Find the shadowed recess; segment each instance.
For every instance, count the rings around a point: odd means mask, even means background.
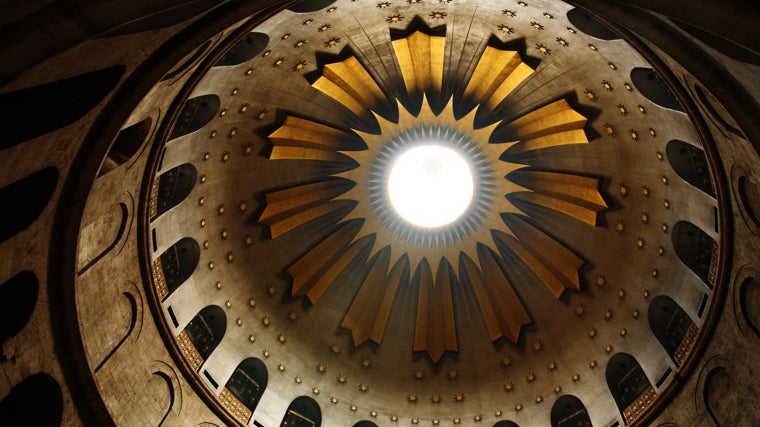
[[[279,427],[321,427],[322,415],[319,404],[313,398],[306,396],[299,396],[293,400],[287,409]]]
[[[684,112],[683,108],[680,103],[667,86],[660,76],[652,68],[646,68],[638,67],[631,70],[630,75],[632,82],[641,93],[650,101],[662,107]]]
[[[0,189],[0,197],[5,207],[0,215],[0,243],[28,228],[33,223],[46,207],[54,192],[58,181],[58,170],[53,167],[47,167],[27,176]]]
[[[269,36],[263,33],[255,32],[251,32],[241,39],[224,54],[214,66],[232,66],[244,63],[252,58],[262,52],[269,42]]]
[[[6,149],[71,124],[83,117],[107,96],[120,80],[126,70],[125,66],[117,65],[111,67],[31,87],[0,95],[0,127],[5,130],[0,142],[0,149]]]
[[[693,343],[693,338],[691,342],[685,341],[690,334],[696,336],[696,326],[686,312],[671,298],[665,295],[661,295],[652,300],[648,309],[648,318],[650,327],[654,335],[677,366],[681,365],[690,350]]]
[[[617,353],[610,358],[606,370],[606,379],[608,387],[620,411],[627,424],[635,420],[654,399],[655,391],[641,367],[634,357],[626,353]]]
[[[709,195],[715,198],[715,193],[709,171],[707,160],[703,150],[691,144],[678,140],[672,140],[668,142],[666,150],[668,161],[675,172],[685,181]]]
[[[148,117],[126,128],[121,130],[112,144],[106,157],[103,162],[97,176],[101,176],[115,169],[126,162],[135,155],[146,140],[152,127],[153,119]]]
[[[621,38],[616,33],[594,18],[588,15],[579,9],[575,8],[567,11],[567,18],[574,26],[578,30],[595,38],[605,40],[613,40]]]
[[[0,402],[0,419],[4,425],[13,426],[59,427],[62,421],[63,399],[60,386],[56,380],[47,374],[43,373],[37,373],[28,377],[11,389],[9,394]]]
[[[23,271],[10,278],[0,285],[0,346],[9,338],[16,336],[26,325],[33,314],[36,303],[39,290],[39,284],[36,275],[29,271]],[[4,360],[5,356],[0,350],[0,360]]]
[[[677,255],[681,262],[694,272],[706,285],[712,289],[715,279],[715,267],[717,251],[717,244],[714,239],[707,234],[697,226],[687,221],[680,221],[673,228],[671,235],[673,246]]]
[[[592,427],[591,420],[585,407],[580,399],[573,395],[563,395],[558,398],[552,407],[550,418],[552,427]]]

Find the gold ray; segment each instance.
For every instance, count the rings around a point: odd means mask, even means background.
[[[357,347],[369,339],[380,345],[382,341],[390,314],[394,299],[403,276],[408,269],[408,260],[402,257],[388,274],[390,258],[390,248],[386,247],[377,254],[372,260],[373,264],[371,270],[365,278],[361,286],[341,324],[345,328],[351,330],[354,346]]]
[[[565,99],[561,99],[531,112],[507,124],[499,133],[508,135],[511,141],[520,141],[509,150],[508,154],[512,155],[548,147],[571,144],[588,143],[588,139],[583,129],[587,121],[585,117],[572,108]]]
[[[296,160],[319,161],[341,164],[349,166],[353,163],[350,157],[336,151],[298,147],[279,146],[275,145],[269,157],[270,160]]]
[[[505,221],[516,237],[506,236],[501,234],[495,237],[507,245],[540,278],[555,297],[559,298],[563,292],[565,288],[580,290],[578,271],[583,265],[583,260],[557,241],[529,223],[516,214],[505,217]]]
[[[425,351],[436,364],[447,350],[455,353],[458,349],[453,307],[453,302],[451,288],[451,279],[452,273],[450,264],[445,261],[439,262],[437,278],[434,282],[430,266],[424,259],[420,264],[415,276],[419,283],[418,304],[415,330],[414,351]]]
[[[511,180],[519,183],[535,192],[520,192],[512,194],[512,198],[548,208],[571,216],[592,226],[596,226],[597,213],[606,209],[607,205],[598,190],[598,179],[562,173],[540,171],[520,170],[510,176]]]
[[[277,129],[268,136],[273,145],[283,147],[287,146],[326,150],[338,151],[355,149],[351,143],[352,135],[338,129],[302,118],[291,116],[287,116],[282,126]]]
[[[305,295],[313,286],[330,266],[333,265],[340,256],[350,244],[360,227],[360,221],[353,221],[344,223],[331,234],[300,258],[286,270],[292,279],[292,296]]]
[[[287,218],[306,211],[314,207],[329,201],[350,189],[352,182],[341,180],[335,180],[303,185],[282,190],[266,194],[266,206],[259,218],[260,222],[272,226]],[[276,237],[274,233],[271,236]]]
[[[342,210],[349,210],[357,203],[347,200],[336,200],[322,203],[302,210],[298,210],[287,216],[284,216],[280,219],[268,224],[272,238],[275,238],[305,224],[332,213],[336,213]]]
[[[404,79],[406,89],[409,94],[422,92],[429,93],[441,93],[445,50],[445,37],[428,35],[421,32],[416,32],[408,37],[392,41],[392,45]]]
[[[387,102],[387,98],[375,81],[355,57],[351,56],[345,60],[325,65],[322,74],[312,85],[315,88],[334,99],[360,117],[371,116],[371,111],[378,111],[381,104]]]
[[[334,283],[337,278],[353,261],[358,260],[361,253],[365,252],[365,249],[372,245],[372,236],[366,236],[353,243],[341,253],[339,257],[332,263],[328,267],[312,284],[311,288],[305,293],[313,305],[319,300],[327,289]],[[365,254],[364,259],[367,259]]]
[[[502,50],[488,46],[481,56],[464,93],[464,98],[476,100],[481,104],[492,110],[502,102],[514,89],[534,72],[532,68],[523,62],[518,52]]]
[[[515,343],[518,341],[521,327],[530,323],[531,319],[509,281],[497,263],[493,253],[484,245],[478,245],[478,257],[482,272],[478,268],[473,260],[463,255],[464,259],[460,269],[460,281],[469,283],[474,290],[491,340],[495,341],[503,336]]]

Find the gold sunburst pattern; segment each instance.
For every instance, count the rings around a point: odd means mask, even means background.
[[[536,169],[514,160],[516,155],[561,145],[589,143],[584,129],[587,119],[562,98],[508,122],[500,120],[481,126],[476,119],[479,109],[492,114],[533,71],[516,52],[489,46],[484,50],[460,99],[479,105],[462,114],[465,103],[451,99],[436,113],[426,95],[440,93],[444,78],[445,38],[417,32],[391,43],[408,93],[423,93],[421,108],[413,114],[402,103],[389,101],[382,89],[355,56],[326,65],[313,86],[357,116],[377,122],[377,131],[343,130],[290,114],[268,138],[273,146],[269,159],[325,162],[339,166],[341,170],[320,180],[268,193],[259,221],[268,226],[273,240],[319,218],[331,215],[341,219],[332,233],[289,266],[293,296],[305,295],[314,305],[349,264],[361,258],[370,269],[340,324],[351,331],[355,347],[369,340],[381,344],[400,284],[410,281],[417,290],[417,307],[413,350],[426,352],[436,364],[446,351],[458,351],[452,286],[472,287],[491,341],[504,338],[517,343],[521,328],[532,320],[504,270],[507,263],[502,254],[507,250],[527,266],[556,299],[567,289],[580,290],[578,272],[584,260],[530,221],[525,206],[538,206],[571,216],[589,226],[596,226],[597,213],[607,208],[595,178]],[[449,225],[426,230],[408,223],[394,213],[387,198],[386,183],[390,167],[399,154],[420,141],[439,140],[467,158],[474,174],[475,196],[464,216]]]

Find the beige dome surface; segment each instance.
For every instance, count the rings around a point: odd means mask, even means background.
[[[317,426],[460,425],[751,425],[758,417],[753,370],[758,339],[758,216],[757,125],[740,105],[756,106],[759,92],[752,40],[726,29],[724,51],[697,26],[715,29],[698,18],[671,20],[672,10],[592,1],[336,1],[226,3],[202,8],[171,25],[156,25],[184,8],[114,25],[34,67],[0,92],[0,103],[39,97],[30,87],[95,70],[114,70],[115,87],[88,116],[23,142],[25,130],[10,134],[6,158],[17,165],[4,189],[41,165],[40,149],[68,141],[49,162],[60,174],[55,208],[1,242],[12,253],[0,281],[29,270],[41,283],[39,300],[51,307],[3,345],[4,388],[11,394],[29,373],[46,372],[62,384],[63,424]],[[392,208],[388,193],[389,172],[401,153],[431,142],[461,154],[472,171],[474,195],[463,215],[450,224],[427,229],[408,222]],[[99,62],[72,74],[62,70],[97,51]],[[103,77],[96,71],[82,80],[82,92],[95,94]],[[56,354],[40,363],[34,354]]]

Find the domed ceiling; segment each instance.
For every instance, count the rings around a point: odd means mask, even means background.
[[[218,62],[198,75],[166,138],[155,146],[145,221],[147,261],[172,348],[221,406],[243,424],[270,425],[281,420],[265,408],[289,406],[282,425],[351,425],[365,419],[377,424],[493,424],[507,419],[521,425],[604,425],[635,422],[666,392],[698,341],[719,266],[717,202],[697,130],[653,67],[634,47],[587,15],[561,1],[496,2],[406,1],[378,2],[341,0],[334,2],[305,2],[256,23],[236,25],[238,38],[217,54]],[[401,216],[389,201],[389,173],[400,155],[421,144],[445,147],[461,155],[469,166],[473,195],[463,214],[444,226],[422,227]],[[444,188],[443,201],[455,197]]]

